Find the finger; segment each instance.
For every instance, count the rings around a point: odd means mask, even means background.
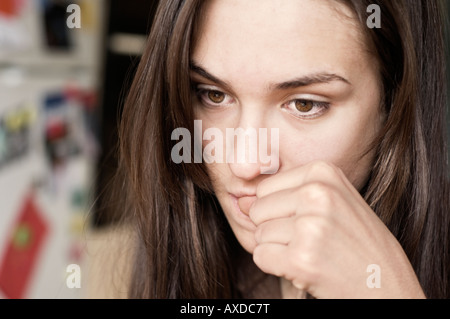
[[[257,198],[261,198],[275,192],[286,189],[297,187],[309,182],[322,182],[339,187],[345,186],[346,189],[351,184],[349,181],[345,182],[346,178],[342,171],[337,167],[332,164],[321,162],[312,162],[305,165],[299,166],[292,169],[280,172],[267,178],[259,183],[257,187],[256,194]]]
[[[283,262],[286,258],[288,251],[288,249],[286,245],[270,243],[267,243],[256,246],[253,252],[253,259],[256,265],[264,272],[279,277],[285,277],[287,268],[285,270],[287,263]]]
[[[338,191],[343,199],[351,206],[358,209],[354,210],[362,213],[367,212],[372,213],[372,211],[364,199],[359,192],[346,177],[342,170],[331,164],[320,162],[314,162],[301,166],[287,171],[281,172],[262,181],[257,188],[257,197],[261,198],[277,192],[291,188],[296,188],[307,185],[308,183],[312,185],[317,184],[312,188],[316,188],[318,192],[314,191],[310,192],[312,203],[321,202],[321,197],[326,203],[327,197],[331,193],[324,191],[324,185],[330,186],[329,190],[333,190]],[[272,210],[273,217],[290,216],[286,212],[292,213],[292,209],[288,211],[283,210],[281,211]],[[262,218],[259,223],[267,219]],[[304,198],[304,203],[308,200]],[[320,192],[323,196],[319,196]]]
[[[259,225],[264,222],[273,219],[287,218],[295,215],[295,210],[298,203],[294,194],[295,189],[285,189],[268,195],[264,197],[258,199],[254,202],[250,208],[249,212],[249,216],[255,225]]]
[[[305,216],[309,215],[318,216],[331,216],[338,211],[346,211],[341,207],[345,207],[346,203],[341,195],[340,190],[332,186],[319,182],[312,182],[301,186],[276,192],[256,200],[251,207],[249,213],[250,218],[253,222],[257,226],[270,220],[291,217],[295,215],[300,216]]]
[[[269,243],[258,245],[254,250],[253,255],[253,259],[257,267],[267,274],[270,274],[280,278],[284,278],[292,282],[295,288],[306,292],[310,286],[307,273],[300,268],[296,268],[290,263],[289,259],[292,259],[288,250],[289,249],[287,245]]]
[[[258,244],[269,243],[284,244],[288,244],[291,240],[294,234],[293,222],[291,218],[282,218],[268,221],[262,224],[256,229],[255,234],[255,239]]]

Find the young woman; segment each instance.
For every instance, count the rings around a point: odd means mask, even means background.
[[[166,0],[160,2],[149,40],[123,111],[120,132],[120,167],[118,181],[122,210],[130,214],[137,236],[137,250],[129,296],[133,298],[303,298],[444,298],[449,296],[449,191],[447,177],[445,132],[445,89],[442,13],[441,3],[436,0],[343,0],[335,1],[297,0],[293,1],[253,0]],[[194,120],[201,121],[202,134],[212,128],[226,135],[227,129],[266,129],[278,132],[278,139],[267,144],[268,149],[277,150],[276,169],[265,175],[262,162],[249,160],[197,161],[191,151],[192,161],[176,161],[173,157],[174,146],[180,142],[171,134],[184,127],[191,133],[194,146]],[[377,8],[380,29],[368,23],[368,19],[377,19]],[[231,153],[225,142],[216,152]],[[203,136],[203,150],[213,141]]]

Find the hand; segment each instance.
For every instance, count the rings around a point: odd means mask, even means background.
[[[400,244],[384,224],[367,204],[340,169],[322,162],[317,162],[273,175],[261,182],[257,188],[257,199],[252,205],[249,213],[250,217],[257,227],[255,234],[257,245],[253,252],[254,263],[263,271],[288,280],[297,288],[308,292],[316,298],[425,298],[423,292],[411,265]],[[371,263],[380,266],[380,288],[370,288],[366,279],[372,274],[366,270]]]

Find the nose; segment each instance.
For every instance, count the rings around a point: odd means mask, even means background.
[[[278,149],[276,145],[271,144],[278,144],[278,140],[273,141],[273,135],[265,124],[262,117],[256,116],[249,111],[245,115],[242,111],[238,128],[226,128],[226,142],[227,162],[232,173],[239,178],[250,181],[267,172],[268,168],[273,170],[272,164],[278,165]],[[275,152],[276,156],[272,156]]]
[[[227,161],[231,171],[236,176],[242,179],[251,180],[259,176],[261,173],[262,166],[258,155],[258,142],[257,135],[258,129],[250,127],[246,129],[239,128],[231,130],[227,129],[227,136],[226,140],[227,146],[226,148],[227,152]]]

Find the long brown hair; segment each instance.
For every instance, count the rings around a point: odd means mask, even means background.
[[[192,92],[189,74],[191,52],[204,0],[165,0],[160,2],[146,48],[125,104],[120,125],[120,161],[116,181],[116,196],[120,196],[122,213],[130,217],[137,235],[137,250],[129,296],[133,298],[227,298],[240,296],[235,283],[236,274],[233,265],[239,247],[214,196],[204,164],[174,163],[171,159],[172,140],[171,133],[176,128],[184,127],[193,132]],[[376,150],[376,158],[369,181],[363,192],[365,199],[397,238],[410,260],[427,297],[436,298],[449,297],[449,214],[450,210],[445,137],[445,87],[442,10],[438,0],[339,0],[354,10],[365,33],[368,46],[379,65],[384,88],[383,103],[387,116],[385,126],[371,147]],[[366,25],[368,4],[379,4],[382,15],[382,28],[369,29]]]

